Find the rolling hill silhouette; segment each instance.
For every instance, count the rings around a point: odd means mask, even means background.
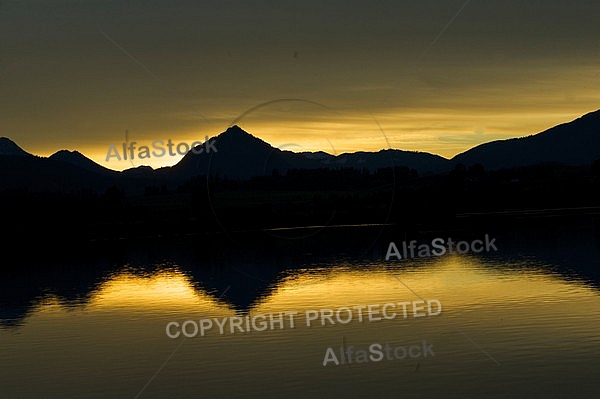
[[[1,155],[0,160],[0,190],[15,190],[31,192],[65,192],[87,188],[95,190],[104,190],[112,183],[107,176],[87,170],[67,162],[41,157],[29,156]]]
[[[114,175],[118,173],[118,172],[112,170],[104,167],[96,163],[79,152],[77,151],[60,150],[49,157],[49,159],[68,163],[75,166],[87,171],[93,172],[102,175]]]
[[[147,182],[132,177],[127,173],[114,171],[98,164],[77,151],[60,150],[49,157],[43,157],[30,154],[21,148],[11,140],[3,137],[0,141],[0,190],[27,192],[39,192],[60,193],[73,192],[84,189],[102,192],[114,185],[121,184],[129,186],[131,191],[141,191]]]
[[[460,163],[469,166],[479,163],[489,170],[518,167],[541,164],[589,165],[595,160],[600,158],[600,110],[587,114],[573,121],[559,125],[537,134],[528,137],[494,141],[477,146],[452,158],[452,163],[456,164]]]

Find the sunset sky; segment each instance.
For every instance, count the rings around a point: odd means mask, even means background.
[[[428,1],[295,1],[241,2],[184,0],[152,1],[46,0],[32,1],[4,0],[0,4],[0,136],[7,136],[29,152],[46,156],[60,149],[78,150],[95,161],[114,170],[131,167],[131,162],[104,161],[110,144],[122,145],[129,130],[129,140],[145,146],[158,139],[189,143],[219,134],[249,109],[265,104],[236,121],[241,127],[273,145],[294,151],[321,150],[332,153],[389,148],[425,151],[449,157],[486,141],[533,134],[600,108],[600,24],[600,1],[442,0]],[[181,156],[156,158],[134,164],[171,165]],[[273,101],[280,99],[297,99],[306,101]]]

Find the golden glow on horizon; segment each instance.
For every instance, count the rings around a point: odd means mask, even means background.
[[[26,150],[37,155],[48,156],[61,149],[77,150],[101,165],[114,170],[121,170],[145,164],[155,168],[174,165],[181,160],[181,155],[119,161],[113,158],[106,162],[109,145],[114,144],[120,151],[125,138],[125,130],[129,129],[129,141],[148,146],[155,140],[190,143],[219,135],[235,120],[245,130],[272,145],[292,151],[322,151],[332,154],[361,151],[377,151],[388,148],[427,152],[450,158],[477,145],[494,140],[532,135],[600,109],[600,97],[593,83],[597,74],[595,69],[587,65],[542,69],[536,64],[519,66],[512,80],[503,74],[497,82],[490,79],[503,71],[499,67],[470,70],[473,82],[465,77],[465,71],[452,71],[455,81],[449,82],[442,92],[432,91],[428,79],[431,71],[424,71],[400,85],[383,107],[379,106],[382,97],[389,92],[380,83],[370,82],[378,90],[367,90],[364,83],[357,86],[357,92],[352,91],[352,85],[340,93],[335,86],[331,90],[297,95],[307,101],[260,101],[249,99],[223,99],[202,109],[203,113],[211,116],[209,125],[175,99],[169,99],[168,106],[151,113],[132,104],[131,109],[114,111],[109,121],[82,120],[84,116],[74,115],[69,120],[52,123],[45,129],[50,132],[45,140],[7,135]],[[35,131],[41,128],[32,120],[6,120],[6,131]]]
[[[157,139],[185,142],[219,134],[241,115],[256,136],[276,146],[293,143],[313,151],[336,152],[377,151],[388,146],[366,109],[376,117],[394,149],[429,152],[449,158],[485,141],[531,135],[600,108],[599,52],[593,39],[598,33],[595,4],[556,3],[552,7],[526,2],[471,4],[454,20],[455,8],[445,2],[393,2],[372,10],[356,3],[341,7],[347,18],[328,18],[331,5],[321,9],[310,3],[298,3],[295,14],[284,8],[243,4],[233,8],[215,3],[201,24],[189,17],[186,2],[174,6],[153,4],[137,17],[142,30],[115,17],[107,19],[100,6],[81,3],[68,12],[81,17],[65,22],[70,16],[47,6],[29,14],[18,1],[2,5],[6,23],[0,25],[4,39],[0,64],[2,119],[0,136],[6,136],[32,154],[47,156],[61,149],[78,150],[101,165],[118,170],[138,165],[163,166],[175,164],[182,156],[118,162],[105,160],[109,145],[122,143],[127,128],[133,141],[148,144]],[[343,116],[344,130],[327,124],[338,113]],[[307,100],[304,105],[272,102],[292,98]],[[102,26],[105,36],[89,26]]]
[[[479,144],[492,141],[536,134],[556,125],[572,121],[583,115],[575,111],[547,112],[507,112],[501,115],[487,111],[473,112],[453,112],[441,110],[408,110],[394,115],[373,114],[373,118],[366,112],[354,114],[350,117],[343,113],[338,120],[299,120],[290,115],[285,119],[273,122],[259,119],[240,121],[241,128],[277,148],[294,152],[319,151],[338,155],[346,152],[367,151],[377,151],[388,148],[437,154],[448,159]],[[122,157],[122,145],[125,141],[125,131],[105,143],[67,146],[70,151],[75,149],[102,166],[115,170],[121,170],[146,165],[156,168],[174,165],[182,159],[183,155],[152,157],[148,159],[118,160],[114,157],[106,162],[109,145],[114,144]],[[231,121],[224,121],[218,129],[214,126],[195,132],[191,130],[184,134],[177,135],[155,132],[143,135],[139,132],[129,131],[129,142],[135,141],[137,148],[144,145],[151,148],[152,141],[160,139],[166,142],[169,138],[174,143],[191,143],[197,141],[204,141],[206,136],[214,137],[227,129]],[[60,149],[58,147],[38,153],[24,146],[25,150],[41,156],[48,156]]]

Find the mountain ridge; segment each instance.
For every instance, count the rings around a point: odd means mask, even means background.
[[[48,159],[62,162],[66,162],[83,169],[88,171],[95,172],[101,174],[108,174],[119,173],[115,171],[102,166],[99,164],[88,158],[77,150],[72,151],[66,150],[59,150],[53,154],[48,157]]]
[[[176,165],[156,169],[146,166],[128,169],[120,172],[103,167],[77,151],[60,150],[48,157],[39,157],[25,151],[9,138],[0,137],[1,176],[20,187],[31,181],[32,186],[49,187],[40,180],[46,179],[66,182],[70,187],[69,175],[84,177],[79,171],[84,171],[92,186],[96,180],[104,187],[109,183],[105,178],[115,181],[126,179],[167,182],[177,184],[199,175],[208,175],[237,180],[245,180],[262,176],[280,175],[294,169],[322,169],[353,168],[372,172],[384,168],[406,168],[415,170],[421,175],[448,173],[459,163],[469,167],[479,163],[489,170],[547,163],[574,165],[587,165],[600,158],[600,109],[570,121],[554,126],[539,133],[523,137],[491,141],[474,147],[449,159],[428,152],[385,149],[374,152],[362,151],[332,155],[322,151],[312,152],[294,152],[277,148],[267,142],[235,125],[194,148],[195,152],[189,151]],[[24,170],[11,173],[17,165]],[[30,180],[19,182],[19,177]],[[0,182],[0,189],[7,185]],[[74,179],[82,185],[81,179]]]
[[[481,144],[459,154],[449,160],[454,163],[461,163],[468,166],[480,163],[487,169],[496,169],[525,166],[546,163],[553,163],[571,165],[580,165],[589,164],[600,157],[600,109],[581,116],[571,121],[560,124],[535,134],[523,137],[498,140]]]
[[[24,150],[13,141],[9,138],[5,137],[0,137],[0,155],[28,156],[33,156],[33,155]]]

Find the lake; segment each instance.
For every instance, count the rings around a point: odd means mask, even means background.
[[[597,397],[599,393],[600,347],[600,229],[597,219],[585,217],[518,224],[496,229],[422,233],[417,237],[394,226],[353,226],[285,232],[278,231],[181,237],[149,242],[101,242],[85,248],[61,250],[35,257],[23,254],[23,263],[9,266],[0,284],[0,353],[0,396],[4,398],[92,398],[257,397],[270,398],[347,397],[464,398]],[[390,241],[418,240],[424,242],[435,237],[471,240],[485,234],[496,239],[497,250],[398,260],[385,260]],[[215,321],[203,336],[190,334],[203,318],[228,323],[240,316],[241,324],[232,331],[227,323],[221,332]],[[422,299],[440,301],[442,313],[428,315],[426,306],[415,318],[412,305]],[[323,318],[320,309],[351,308],[352,320],[344,323],[348,310],[339,313],[343,318]],[[188,320],[187,333],[174,338],[167,337],[166,325],[173,321],[172,333]],[[270,323],[282,312],[296,312],[293,329],[286,318],[283,323]],[[357,309],[374,304],[372,321],[365,312],[359,322]],[[386,344],[404,354],[402,360],[384,350]],[[252,328],[252,320],[266,320],[267,329]],[[318,315],[308,327],[306,314],[316,310]],[[361,350],[369,354],[360,364],[356,359]],[[352,363],[341,361],[352,347]],[[403,315],[401,302],[408,302],[406,319]],[[383,318],[382,306],[389,303],[387,316]],[[413,345],[416,356],[406,355]]]

